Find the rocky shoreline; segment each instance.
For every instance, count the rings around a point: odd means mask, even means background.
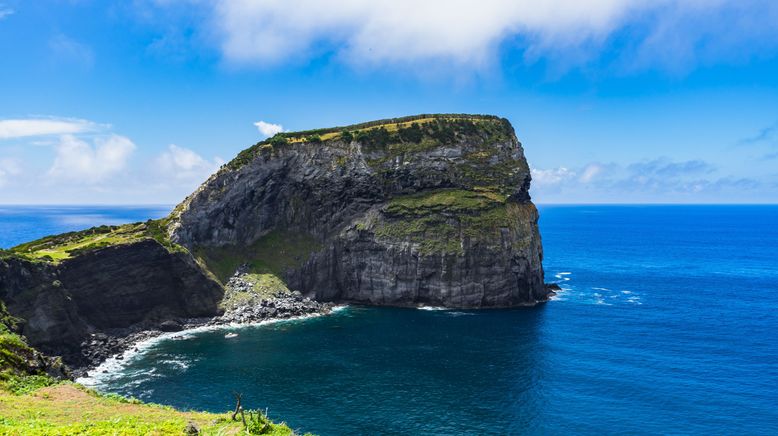
[[[331,313],[335,305],[331,303],[322,303],[306,298],[295,292],[287,292],[268,299],[263,299],[257,304],[245,304],[226,311],[221,315],[213,317],[168,320],[156,325],[138,325],[125,329],[114,330],[92,334],[88,339],[81,344],[83,364],[70,366],[74,378],[87,377],[90,371],[94,371],[98,366],[111,357],[122,360],[125,352],[137,349],[137,343],[157,337],[163,334],[202,327],[252,324],[264,321],[280,320],[312,315],[325,315]]]
[[[123,353],[132,350],[136,350],[139,343],[168,333],[204,327],[253,324],[265,321],[280,320],[313,315],[329,315],[336,305],[328,302],[320,302],[304,297],[299,293],[284,288],[275,292],[270,296],[261,297],[256,295],[238,304],[227,308],[223,314],[213,317],[174,319],[168,320],[155,325],[136,325],[126,329],[120,329],[91,334],[90,338],[81,344],[81,365],[69,365],[74,378],[85,377],[109,358],[123,359]],[[225,287],[228,294],[249,293],[254,285],[245,273],[239,271],[230,279]],[[547,283],[546,288],[550,298],[561,288],[555,283]]]

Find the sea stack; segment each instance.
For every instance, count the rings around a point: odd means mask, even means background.
[[[280,276],[290,288],[318,300],[406,306],[429,305],[463,308],[503,307],[534,304],[546,300],[549,292],[544,287],[538,213],[529,196],[531,176],[522,148],[508,120],[492,116],[440,114],[390,119],[350,126],[280,134],[246,149],[217,172],[172,212],[168,226],[170,239],[190,251],[219,276],[228,277],[239,265]]]

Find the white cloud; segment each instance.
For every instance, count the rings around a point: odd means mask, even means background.
[[[259,121],[254,123],[258,130],[263,136],[267,137],[271,137],[278,133],[283,132],[283,126],[279,124],[268,123],[264,121]]]
[[[0,161],[0,187],[4,186],[7,182],[10,177],[15,176],[21,173],[21,166],[20,162],[16,159],[8,158],[2,158]]]
[[[7,17],[11,15],[15,12],[14,10],[1,4],[0,5],[0,20],[2,20]]]
[[[479,69],[495,63],[499,50],[508,44],[522,50],[528,63],[547,56],[564,63],[583,63],[599,56],[608,40],[618,33],[625,42],[616,55],[623,69],[661,67],[676,69],[714,57],[738,58],[778,48],[778,3],[771,0],[551,0],[482,0],[475,4],[469,0],[430,1],[408,0],[329,0],[216,0],[202,4],[211,7],[210,28],[205,34],[215,35],[224,58],[233,63],[267,66],[294,60],[306,60],[316,56],[333,54],[354,65],[418,64],[423,61],[426,69],[433,67],[429,61],[441,61],[467,69]],[[160,6],[175,3],[191,8],[192,1],[158,1]]]
[[[171,178],[186,182],[192,181],[197,182],[202,182],[219,168],[225,162],[220,158],[216,157],[212,161],[208,161],[192,150],[172,144],[156,160],[156,165],[160,175],[166,178]]]
[[[588,165],[584,168],[582,173],[578,179],[583,183],[589,183],[595,179],[603,170],[603,166],[599,164],[594,163]]]
[[[94,183],[102,181],[116,174],[124,169],[130,156],[136,148],[135,144],[129,139],[123,136],[113,134],[105,137],[96,138],[93,145],[72,135],[63,135],[56,147],[56,158],[47,175],[53,180],[64,180],[82,183]]]
[[[665,157],[635,162],[625,165],[595,162],[571,170],[565,167],[542,169],[532,168],[533,178],[531,192],[534,199],[543,202],[709,202],[720,201],[720,195],[741,195],[733,198],[749,199],[757,197],[765,181],[757,178],[739,178],[727,175],[719,175],[716,167],[707,162],[699,160],[675,161]]]
[[[0,120],[0,140],[34,136],[69,134],[80,133],[97,130],[100,126],[90,121],[77,119],[67,119],[42,118],[38,119],[12,119]]]
[[[576,176],[576,172],[564,167],[558,167],[560,168],[543,169],[531,168],[532,184],[536,187],[546,187],[558,185],[573,180]]]

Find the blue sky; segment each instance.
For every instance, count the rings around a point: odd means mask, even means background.
[[[390,0],[273,1],[136,0],[132,1],[48,0],[36,1],[0,0],[0,204],[166,204],[179,202],[222,163],[279,126],[290,131],[419,113],[458,112],[498,114],[512,120],[533,170],[533,198],[540,203],[778,203],[778,3],[766,0],[631,0],[549,0],[538,6],[529,0],[431,1]]]

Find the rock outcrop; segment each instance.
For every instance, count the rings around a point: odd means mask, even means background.
[[[223,294],[222,286],[204,273],[187,252],[172,252],[151,238],[139,242],[106,247],[89,251],[58,263],[34,261],[12,256],[0,260],[0,300],[5,301],[10,312],[23,320],[21,332],[35,347],[48,354],[64,356],[69,363],[78,365],[82,359],[81,344],[93,333],[125,328],[139,324],[155,325],[164,320],[181,317],[212,316],[218,314],[218,305]]]
[[[520,144],[507,120],[486,116],[443,115],[410,117],[341,128],[280,135],[246,150],[207,181],[172,213],[170,239],[188,248],[216,269],[247,261],[259,270],[268,270],[284,278],[289,288],[319,300],[391,305],[436,305],[452,307],[498,307],[534,304],[547,298],[548,292],[543,284],[542,251],[537,224],[538,214],[529,197],[530,173]],[[273,245],[271,240],[295,238],[289,246]]]

